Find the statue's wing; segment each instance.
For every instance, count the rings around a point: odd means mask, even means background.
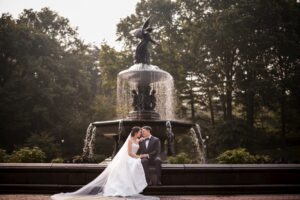
[[[136,30],[131,31],[131,35],[132,33],[135,37],[139,38],[142,38],[142,29],[140,28],[138,29],[134,29]]]
[[[149,16],[145,22],[142,28],[143,29],[147,29],[145,28],[149,27],[150,23],[150,20],[151,16]]]

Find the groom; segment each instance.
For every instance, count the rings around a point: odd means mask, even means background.
[[[157,185],[161,185],[161,158],[160,160],[161,145],[160,140],[156,137],[152,136],[151,133],[152,128],[149,126],[146,126],[142,127],[142,134],[145,139],[141,141],[140,142],[140,146],[138,151],[137,154],[143,154],[146,156],[141,159],[141,161],[144,169],[147,182],[150,187],[152,183],[150,179],[149,166],[151,165],[155,166],[156,173],[157,177],[157,182],[153,184]]]

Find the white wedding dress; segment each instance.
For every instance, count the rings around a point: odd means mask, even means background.
[[[101,174],[92,181],[78,190],[74,192],[68,193],[61,193],[50,196],[54,200],[75,200],[107,199],[107,197],[111,197],[113,200],[117,197],[126,197],[126,199],[150,199],[154,200],[159,199],[158,197],[146,196],[139,194],[146,188],[147,184],[142,164],[140,158],[133,158],[128,155],[128,142],[130,138],[130,134],[122,147],[111,162]],[[136,154],[139,148],[139,145],[135,143],[132,143],[132,153]]]

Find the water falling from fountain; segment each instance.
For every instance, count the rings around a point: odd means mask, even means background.
[[[91,123],[90,123],[87,129],[86,134],[84,141],[84,144],[82,156],[83,160],[92,160],[94,156],[94,151],[93,153],[95,140],[96,131],[96,127]]]
[[[119,118],[126,118],[130,110],[132,110],[132,90],[137,90],[139,84],[149,85],[152,91],[155,90],[156,92],[156,97],[157,101],[155,110],[159,113],[161,119],[174,119],[174,81],[172,76],[168,73],[156,66],[152,65],[135,64],[130,68],[119,73],[117,83],[117,112]]]
[[[203,163],[202,162],[202,153],[200,149],[199,141],[196,133],[193,127],[192,129],[191,127],[190,132],[193,145],[195,148],[197,154],[196,158],[197,162]]]
[[[193,126],[190,130],[191,137],[194,145],[196,149],[198,159],[201,164],[206,163],[206,145],[205,143],[208,138],[208,136],[207,135],[206,139],[203,139],[200,127],[197,123],[194,128]]]
[[[162,119],[166,119],[170,120],[175,119],[174,110],[175,105],[174,96],[174,82],[173,78],[171,78],[163,82],[155,83],[154,86],[155,90],[158,91],[157,94],[157,100],[158,98],[157,106],[157,110],[159,114],[160,112],[161,118]]]

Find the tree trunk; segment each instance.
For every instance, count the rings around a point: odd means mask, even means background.
[[[191,112],[192,121],[195,121],[195,105],[193,104],[195,104],[193,91],[191,88],[190,93],[190,98]]]
[[[226,109],[227,113],[226,114],[226,118],[227,120],[231,120],[232,118],[232,93],[233,89],[232,82],[232,76],[230,71],[231,66],[229,67],[227,67],[226,74]]]
[[[281,84],[280,82],[281,88],[280,106],[281,120],[281,137],[282,147],[285,148],[286,146],[286,117],[285,119],[286,113],[286,106],[285,108],[286,100],[286,87],[285,87],[287,71],[285,70],[286,68],[284,67],[285,62],[281,59],[280,55],[278,56],[279,60],[279,67],[281,74],[280,72],[280,76]]]
[[[282,145],[284,149],[286,146],[286,137],[285,139],[286,133],[286,126],[285,111],[286,113],[285,107],[285,103],[286,99],[285,94],[285,89],[283,86],[281,93],[281,103],[280,101],[281,105],[281,133]]]
[[[228,88],[226,92],[226,97],[227,113],[227,120],[231,120],[232,118],[232,89]]]
[[[207,87],[207,93],[209,102],[209,106],[211,118],[211,123],[214,128],[215,122],[214,115],[214,111],[212,101],[212,97],[209,87]]]
[[[227,118],[227,113],[226,109],[227,111],[226,106],[225,96],[223,93],[220,97],[221,99],[223,114],[223,120],[226,120]]]
[[[249,91],[247,91],[246,96],[246,112],[247,122],[249,125],[249,126],[253,127],[254,125],[254,97],[255,95],[252,89],[249,89]]]
[[[246,116],[247,122],[249,126],[254,127],[254,100],[255,94],[253,86],[255,84],[256,76],[256,72],[254,69],[250,68],[247,72],[248,86],[246,93]]]

